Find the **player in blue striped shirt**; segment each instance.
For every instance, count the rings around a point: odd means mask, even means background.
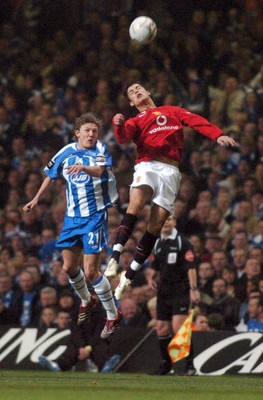
[[[106,324],[101,334],[101,338],[107,338],[116,330],[122,316],[116,307],[109,281],[99,270],[101,253],[106,245],[108,236],[107,217],[107,208],[113,205],[117,198],[116,181],[111,169],[112,161],[111,156],[105,144],[98,140],[100,122],[91,112],[81,115],[76,121],[75,131],[76,141],[65,146],[53,157],[44,170],[47,176],[44,180],[35,197],[22,208],[27,213],[37,205],[41,196],[53,181],[63,175],[66,181],[67,210],[64,220],[64,224],[57,242],[56,246],[62,249],[63,263],[63,268],[68,275],[71,284],[81,299],[78,322],[83,322],[88,316],[89,309],[95,304],[96,300],[89,292],[86,283],[86,278],[92,283],[95,292],[105,308],[107,315]],[[80,267],[78,266],[83,252],[83,264],[85,275]]]

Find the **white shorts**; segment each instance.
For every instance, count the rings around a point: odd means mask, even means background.
[[[168,211],[172,214],[174,210],[174,203],[178,193],[180,185],[181,178],[181,174],[178,168],[168,164],[157,161],[150,161],[146,162],[141,162],[135,166],[135,171],[133,177],[133,181],[130,187],[139,187],[142,185],[146,185],[151,187],[153,191],[152,201],[156,204],[162,207]]]

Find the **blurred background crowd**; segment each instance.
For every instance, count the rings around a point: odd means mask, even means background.
[[[24,214],[21,207],[33,198],[43,179],[43,169],[54,154],[63,146],[72,140],[75,117],[90,110],[103,120],[101,138],[110,148],[119,194],[118,206],[109,210],[109,241],[101,268],[102,273],[111,254],[116,231],[127,206],[136,152],[134,146],[117,144],[114,138],[111,118],[118,111],[127,118],[134,114],[122,92],[123,83],[129,79],[138,79],[148,87],[157,105],[167,104],[180,106],[205,117],[235,139],[238,145],[234,148],[219,147],[186,127],[184,155],[180,168],[183,176],[180,191],[175,206],[177,229],[191,240],[197,257],[198,285],[202,295],[196,317],[197,329],[246,331],[249,318],[263,321],[263,36],[263,4],[261,0],[215,1],[122,1],[12,0],[1,2],[0,9],[0,314],[0,324],[41,327],[55,326],[67,327],[76,321],[78,302],[62,269],[61,255],[54,245],[62,225],[65,211],[64,181],[60,178],[43,197],[38,207]],[[155,326],[156,293],[147,285],[147,267],[151,264],[149,260],[120,305],[124,315],[123,326]],[[158,28],[157,38],[149,45],[140,48],[130,41],[128,30],[132,19],[140,15],[148,15],[154,19]],[[148,215],[146,208],[121,256],[121,270],[127,268],[131,262],[137,242],[146,226]],[[58,323],[61,310],[65,310],[63,326]]]

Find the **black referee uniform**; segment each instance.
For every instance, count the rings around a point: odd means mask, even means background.
[[[187,315],[190,307],[190,289],[188,273],[189,269],[196,269],[194,253],[192,244],[186,237],[182,235],[174,228],[170,235],[165,239],[161,237],[157,240],[153,250],[154,258],[151,268],[159,272],[159,280],[157,294],[157,319],[163,321],[171,321],[174,315]],[[162,358],[162,364],[158,373],[162,375],[173,373],[172,365],[167,348],[172,336],[169,335],[165,337],[158,337],[159,345]],[[195,372],[193,364],[193,350],[191,345],[191,350],[189,355],[186,359],[186,369],[185,373],[192,376]]]
[[[175,228],[171,235],[166,239],[159,238],[156,242],[154,249],[154,260],[151,267],[159,272],[160,276],[160,281],[158,286],[157,299],[157,316],[159,320],[171,320],[173,315],[181,315],[188,314],[190,303],[189,291],[190,289],[188,275],[188,269],[196,269],[194,257],[193,247],[191,243],[187,238],[180,234]]]

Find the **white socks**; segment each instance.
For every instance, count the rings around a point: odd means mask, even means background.
[[[107,315],[107,319],[112,320],[116,318],[118,314],[117,315],[117,310],[110,284],[109,280],[103,275],[101,275],[97,281],[93,282],[92,281],[92,285],[103,306],[106,311]]]
[[[90,299],[90,294],[87,287],[86,282],[85,276],[83,271],[79,267],[79,269],[76,275],[69,277],[69,281],[71,285],[80,298],[82,303],[82,306],[86,306],[89,303]]]

